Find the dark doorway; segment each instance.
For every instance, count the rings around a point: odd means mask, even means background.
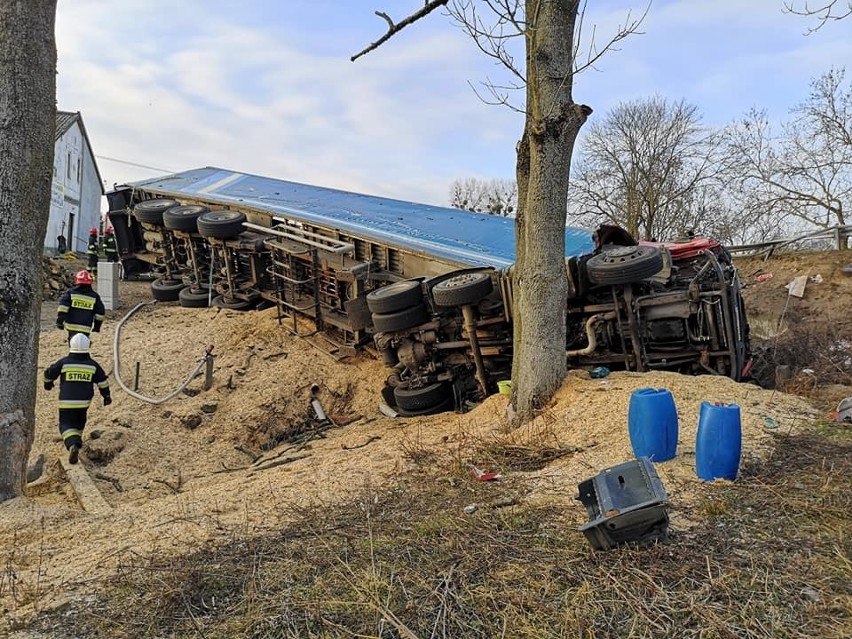
[[[69,213],[68,231],[67,235],[68,239],[68,250],[74,253],[75,249],[76,240],[75,233],[75,213]]]

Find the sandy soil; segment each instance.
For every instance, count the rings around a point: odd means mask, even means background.
[[[852,264],[852,251],[782,254],[766,258],[739,258],[735,261],[745,286],[744,295],[753,332],[758,337],[773,337],[779,326],[786,326],[790,321],[829,322],[840,333],[852,333],[852,275],[846,275],[841,270],[844,266]],[[798,276],[808,276],[808,281],[802,298],[790,296],[786,285]]]
[[[686,505],[704,488],[694,473],[694,445],[699,405],[704,400],[737,403],[742,407],[744,460],[769,453],[775,434],[793,431],[815,414],[812,408],[799,398],[716,377],[695,378],[666,373],[614,373],[603,380],[591,380],[582,370],[571,373],[547,410],[532,425],[506,435],[506,398],[496,394],[471,413],[394,420],[378,412],[379,391],[387,372],[380,362],[365,357],[341,363],[286,332],[277,322],[274,310],[244,313],[158,304],[144,309],[128,320],[120,335],[120,368],[115,372],[113,338],[117,322],[136,300],[148,298],[146,283],[122,283],[123,308],[112,314],[93,344],[93,355],[110,372],[115,402],[107,408],[93,402],[81,461],[113,511],[97,516],[83,511],[57,460],[65,454],[56,425],[56,393],[38,392],[36,435],[30,462],[42,454],[46,457],[45,476],[28,490],[28,497],[0,504],[0,539],[4,554],[0,571],[0,600],[7,621],[93,590],[128,554],[178,554],[192,551],[204,544],[274,530],[287,520],[291,507],[339,503],[368,488],[379,490],[401,473],[419,473],[418,452],[429,451],[437,463],[464,468],[469,462],[505,474],[499,490],[512,491],[514,471],[487,467],[488,461],[476,457],[486,441],[511,439],[516,444],[580,449],[522,476],[533,479],[533,490],[523,501],[564,503],[567,526],[585,522],[585,509],[573,499],[578,483],[605,468],[633,458],[627,434],[627,410],[631,392],[642,387],[669,388],[676,399],[680,422],[679,455],[657,468],[673,501],[673,527],[689,527]],[[317,382],[326,412],[347,423],[301,447],[283,444],[264,450],[270,439],[301,425],[311,426],[310,385]],[[139,363],[139,393],[161,398],[179,386],[211,345],[216,356],[213,388],[201,391],[203,376],[190,382],[187,393],[161,405],[142,402],[118,388],[116,372],[131,386]],[[65,354],[64,334],[48,326],[41,336],[40,361],[42,368]],[[289,463],[260,470],[266,462],[292,459]]]

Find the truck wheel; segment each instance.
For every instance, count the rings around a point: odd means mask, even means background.
[[[614,285],[631,283],[652,276],[661,270],[663,266],[663,260],[661,252],[656,247],[644,246],[618,246],[590,258],[586,264],[588,278],[593,284],[604,285]]]
[[[452,397],[448,397],[446,400],[435,406],[419,410],[410,410],[397,407],[397,411],[401,417],[411,417],[436,414],[453,410],[454,408],[454,401]]]
[[[208,211],[208,207],[200,205],[186,205],[184,206],[176,206],[163,212],[162,217],[164,226],[168,229],[188,232],[193,233],[197,231],[197,218]]]
[[[393,313],[413,306],[422,300],[421,284],[420,280],[407,280],[393,283],[370,292],[366,296],[367,305],[372,313],[382,314]]]
[[[733,313],[734,317],[732,319],[735,323],[733,327],[735,346],[736,358],[732,365],[735,369],[731,372],[732,378],[736,381],[742,381],[750,375],[743,375],[751,354],[749,331],[749,327],[744,304],[739,285],[735,284],[731,292],[732,304],[735,307]]]
[[[381,314],[373,313],[372,318],[376,333],[393,332],[404,330],[427,322],[430,318],[429,314],[424,304],[418,304],[418,305],[392,313]]]
[[[163,226],[163,216],[164,212],[174,207],[180,206],[176,200],[164,198],[157,198],[144,201],[134,206],[133,213],[139,222]]]
[[[220,295],[213,297],[212,303],[215,307],[223,309],[238,310],[248,310],[251,305],[248,301],[234,298],[226,298]]]
[[[440,306],[451,307],[477,303],[492,291],[493,287],[490,272],[474,272],[472,273],[465,273],[440,282],[433,287],[432,293],[435,303]]]
[[[181,280],[160,278],[151,282],[151,292],[155,300],[160,301],[178,301],[181,290],[186,287]]]
[[[209,306],[209,300],[208,291],[202,289],[194,290],[189,287],[184,287],[179,294],[179,300],[180,306],[190,308],[205,308]]]
[[[207,211],[198,217],[197,222],[198,231],[203,237],[225,239],[237,236],[244,230],[243,224],[246,220],[246,215],[238,211],[224,210]]]
[[[449,388],[447,384],[443,382],[439,382],[418,388],[400,387],[394,388],[394,398],[399,409],[410,411],[419,411],[428,410],[445,403],[449,399],[453,399],[449,392]]]

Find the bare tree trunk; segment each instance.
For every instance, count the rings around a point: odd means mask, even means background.
[[[573,103],[572,88],[574,28],[579,4],[577,0],[526,0],[527,113],[523,137],[518,148],[517,176],[519,191],[519,209],[516,224],[517,257],[514,274],[515,305],[513,378],[513,404],[517,424],[526,421],[551,398],[563,381],[566,370],[566,327],[567,281],[564,256],[567,191],[571,156],[576,137],[590,110]]]
[[[54,27],[57,0],[8,0],[0,3],[0,230],[0,252],[4,266],[0,274],[0,461],[0,502],[23,494],[27,462],[33,439],[39,323],[42,291],[41,257],[49,212],[56,115],[55,85],[56,53]]]

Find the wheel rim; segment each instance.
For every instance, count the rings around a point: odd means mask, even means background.
[[[178,202],[170,199],[154,199],[141,202],[134,207],[134,210],[140,210],[144,212],[156,212],[165,211],[178,206]]]
[[[637,253],[637,246],[621,246],[609,250],[604,254],[613,261],[621,261]]]
[[[181,206],[175,207],[169,210],[169,216],[174,217],[194,217],[202,214],[208,211],[207,207],[200,205],[187,205],[185,206]]]
[[[449,289],[463,287],[475,282],[483,280],[489,276],[483,273],[468,273],[466,274],[458,275],[442,283],[442,287]]]
[[[386,286],[371,292],[370,294],[375,298],[384,298],[396,295],[410,290],[419,286],[419,282],[413,282],[406,281],[402,282],[397,282]]]
[[[203,221],[212,222],[234,221],[242,218],[243,214],[237,211],[223,210],[218,211],[209,211],[203,214]]]

